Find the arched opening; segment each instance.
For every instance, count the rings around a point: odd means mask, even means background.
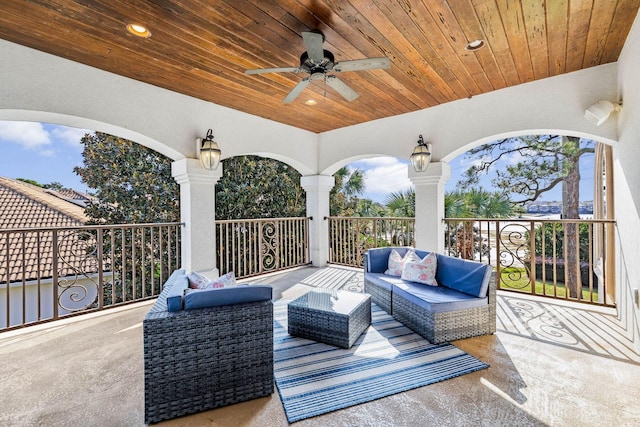
[[[15,176],[0,178],[0,206],[2,221],[0,228],[0,282],[7,292],[0,292],[0,327],[10,328],[119,305],[157,296],[164,280],[180,263],[180,229],[177,185],[171,177],[171,160],[147,147],[98,132],[38,122],[4,122],[0,123],[1,157],[9,162],[2,171]]]
[[[603,304],[615,304],[613,203],[606,209],[605,200],[613,201],[612,182],[604,186],[605,179],[611,179],[611,150],[608,145],[583,138],[565,136],[521,134],[517,136],[468,145],[470,150],[450,160],[453,171],[445,197],[446,209],[445,246],[449,254],[491,263],[498,269],[501,289]],[[518,218],[503,209],[500,200],[515,205]],[[509,220],[497,220],[508,216]]]

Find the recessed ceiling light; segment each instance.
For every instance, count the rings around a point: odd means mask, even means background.
[[[313,105],[317,104],[317,101],[313,99],[309,99],[305,101],[305,104],[308,105]]]
[[[479,39],[471,41],[465,47],[466,50],[473,51],[477,50],[481,48],[485,45],[485,41],[480,39]]]
[[[139,24],[133,24],[129,23],[131,24],[127,24],[126,28],[130,33],[139,37],[145,38],[149,38],[151,36],[151,32],[145,27]]]

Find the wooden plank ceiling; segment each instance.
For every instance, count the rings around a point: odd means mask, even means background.
[[[134,79],[310,131],[321,132],[425,108],[514,85],[616,61],[640,6],[640,0],[314,0],[155,0],[1,0],[0,5],[0,38]],[[361,95],[350,103],[322,81],[314,81],[290,106],[281,102],[306,73],[244,74],[245,69],[296,66],[305,49],[300,32],[319,29],[325,36],[324,48],[334,54],[336,61],[386,56],[391,60],[391,69],[339,73],[339,77]],[[124,29],[128,23],[144,24],[152,33],[150,38],[135,37]],[[473,52],[465,49],[468,41],[484,40],[485,46]],[[318,101],[314,106],[304,104],[309,98]]]

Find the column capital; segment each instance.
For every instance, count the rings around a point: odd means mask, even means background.
[[[300,184],[306,192],[313,191],[331,191],[335,185],[335,177],[327,175],[309,175],[307,176],[302,176],[300,179]]]
[[[198,159],[184,158],[179,160],[174,161],[171,166],[172,171],[172,175],[178,184],[189,183],[199,183],[204,184],[211,183],[216,184],[223,175],[222,162],[216,170],[211,171],[203,168]]]
[[[417,186],[418,185],[432,184],[445,183],[449,178],[451,174],[451,169],[449,164],[445,162],[433,162],[429,166],[426,172],[416,172],[410,164],[408,167],[408,176],[412,183]]]

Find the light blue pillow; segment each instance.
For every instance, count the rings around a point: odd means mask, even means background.
[[[491,276],[492,268],[490,265],[468,260],[437,254],[437,264],[436,279],[439,284],[465,293],[471,295],[483,298],[487,296],[488,287]]]
[[[267,285],[240,285],[236,287],[205,289],[190,289],[186,291],[184,299],[184,309],[188,310],[245,303],[263,301],[270,301],[272,298],[272,287]]]
[[[189,283],[188,278],[183,272],[177,276],[174,272],[165,285],[166,286],[171,286],[171,288],[167,294],[166,299],[167,307],[167,311],[172,312],[182,310],[184,290],[189,288]]]

